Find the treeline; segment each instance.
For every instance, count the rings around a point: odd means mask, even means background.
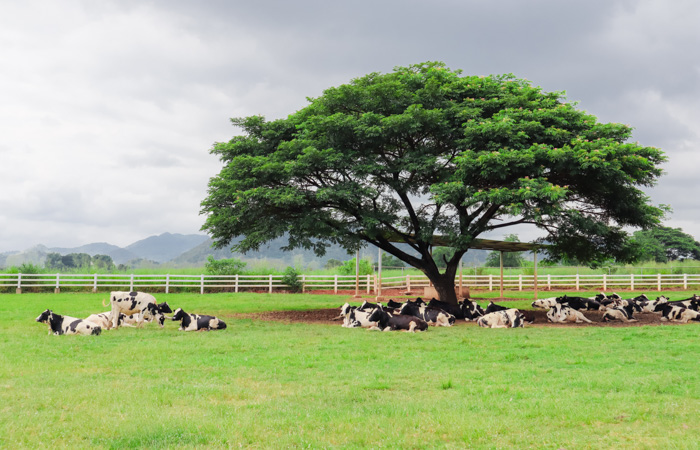
[[[118,267],[115,265],[111,256],[98,254],[93,256],[86,253],[72,253],[64,255],[53,252],[47,254],[46,260],[44,265],[46,270],[59,271],[68,271],[76,269],[97,270],[125,270],[129,267],[121,263]]]

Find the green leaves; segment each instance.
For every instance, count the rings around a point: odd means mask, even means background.
[[[321,254],[328,243],[338,243],[352,250],[362,243],[374,244],[431,275],[437,270],[430,254],[432,236],[441,233],[455,250],[454,265],[475,237],[497,228],[526,223],[542,228],[554,256],[568,254],[584,262],[612,256],[628,260],[633,256],[624,227],[649,227],[658,224],[664,210],[651,205],[639,186],[652,186],[661,174],[660,164],[666,159],[660,150],[628,142],[632,128],[619,124],[600,124],[595,117],[564,101],[563,92],[548,93],[510,74],[484,77],[462,75],[438,62],[430,62],[399,68],[388,74],[373,73],[327,90],[306,107],[284,119],[268,122],[259,116],[231,120],[245,134],[215,145],[211,152],[219,155],[224,165],[220,174],[210,181],[209,196],[202,203],[202,213],[207,216],[203,229],[210,232],[220,247],[236,236],[245,236],[237,248],[244,251],[286,233],[290,238],[289,247],[313,248]],[[388,237],[409,241],[412,251],[397,247]]]

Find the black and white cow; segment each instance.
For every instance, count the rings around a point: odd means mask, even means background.
[[[592,321],[588,319],[579,311],[565,304],[558,303],[551,307],[547,313],[547,317],[550,322],[557,323],[565,323],[569,322],[580,323],[584,322],[588,323],[592,323]]]
[[[566,295],[556,298],[556,302],[561,304],[565,304],[576,310],[586,309],[584,310],[604,310],[607,308],[596,300],[584,297],[578,297],[574,296],[570,297]]]
[[[511,328],[524,327],[524,317],[518,309],[510,308],[511,309],[499,310],[494,312],[488,313],[477,319],[477,323],[480,327],[495,328]]]
[[[531,306],[536,308],[543,309],[548,309],[553,307],[558,304],[556,298],[554,297],[550,297],[552,298],[539,299],[532,302]]]
[[[441,309],[446,312],[455,316],[456,319],[463,319],[467,321],[473,320],[483,315],[484,311],[477,303],[465,298],[456,305],[438,300],[434,298],[427,303],[428,307]]]
[[[374,329],[385,331],[400,330],[404,330],[409,332],[424,331],[428,329],[428,323],[418,317],[405,315],[396,315],[385,311],[383,307],[380,305],[369,315],[368,320],[373,322],[377,322],[377,326]]]
[[[51,310],[47,309],[40,315],[36,319],[37,322],[47,324],[49,328],[49,334],[60,335],[71,335],[75,334],[86,335],[101,335],[102,328],[89,322],[73,317],[60,315],[52,312]]]
[[[479,317],[483,316],[485,313],[484,309],[477,303],[466,298],[461,302],[462,309],[465,316],[465,320],[475,320]]]
[[[661,321],[671,321],[685,323],[691,320],[694,321],[700,321],[700,312],[678,305],[673,305],[669,303],[659,305],[659,311],[662,314]]]
[[[398,302],[393,300],[394,299],[389,299],[386,306],[388,308],[399,309],[403,304],[402,302]]]
[[[418,305],[414,302],[405,302],[399,310],[399,315],[414,316],[426,321],[428,324],[438,326],[452,326],[455,321],[455,316],[438,308],[434,308],[424,305]]]
[[[639,304],[641,308],[642,312],[656,312],[656,307],[661,304],[668,303],[669,299],[664,296],[660,296],[653,300],[649,300],[640,302]]]
[[[163,329],[165,317],[163,313],[172,311],[166,301],[158,305],[154,296],[148,293],[132,291],[132,292],[114,291],[110,293],[111,313],[110,320],[112,323],[112,328],[118,328],[119,324],[119,314],[129,315],[135,314],[137,318],[136,326],[139,327],[143,326],[144,319],[151,318],[156,319],[158,323]],[[106,305],[103,300],[103,306],[108,306]]]
[[[214,316],[208,315],[191,314],[187,313],[181,308],[177,308],[174,313],[172,319],[174,321],[180,321],[180,331],[205,331],[226,329],[226,323],[220,319]]]
[[[605,322],[615,320],[620,320],[626,322],[634,322],[638,320],[633,318],[634,307],[633,303],[622,300],[627,305],[621,306],[608,307],[602,317],[602,321]]]
[[[342,326],[346,328],[371,328],[377,325],[376,321],[369,321],[368,318],[375,309],[363,310],[356,306],[352,306],[348,303],[346,303],[341,307],[340,316],[344,318]]]
[[[614,306],[615,301],[623,299],[618,294],[614,293],[608,295],[602,292],[595,296],[594,300],[598,302],[602,305],[607,307],[610,306]]]
[[[504,311],[511,308],[495,304],[493,301],[490,301],[485,311],[484,312],[485,315],[494,312],[500,311]]]
[[[683,306],[683,307],[697,311],[700,310],[700,296],[694,294],[693,296],[687,299],[673,301],[669,301],[669,304],[677,306]]]

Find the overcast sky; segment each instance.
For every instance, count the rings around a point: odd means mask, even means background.
[[[663,149],[669,158],[658,186],[648,192],[654,203],[670,204],[674,210],[665,224],[700,237],[700,118],[700,3],[695,0],[591,0],[587,1],[537,0],[328,1],[226,1],[24,0],[20,2],[0,1],[0,251],[23,250],[36,244],[69,247],[100,241],[122,246],[158,233],[198,233],[204,219],[199,213],[209,179],[219,173],[221,163],[208,152],[214,142],[227,141],[237,132],[229,118],[261,114],[270,119],[284,117],[308,105],[306,98],[370,72],[390,72],[394,67],[429,61],[443,61],[451,68],[478,75],[512,73],[550,91],[567,91],[567,98],[602,121],[627,123],[635,128],[633,140]]]

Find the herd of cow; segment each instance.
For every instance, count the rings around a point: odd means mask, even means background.
[[[413,332],[427,330],[429,325],[440,326],[452,326],[457,319],[476,322],[480,327],[497,328],[510,328],[523,327],[525,323],[534,323],[534,316],[531,311],[524,311],[499,305],[492,302],[484,309],[475,302],[466,298],[455,305],[432,299],[426,304],[420,297],[413,301],[399,302],[390,299],[385,306],[380,303],[375,304],[365,301],[361,306],[351,306],[348,302],[341,307],[339,319],[343,319],[343,327],[353,328],[358,327],[381,331],[400,330]],[[592,323],[581,311],[592,310],[603,311],[602,322],[613,321],[635,322],[634,313],[650,313],[662,315],[660,320],[685,323],[692,321],[700,321],[700,296],[695,294],[691,297],[683,300],[671,301],[663,295],[651,301],[645,294],[632,298],[624,299],[615,293],[608,295],[601,293],[594,297],[563,296],[537,300],[532,303],[532,307],[547,310],[546,316],[548,321],[554,323]]]
[[[456,320],[476,321],[480,327],[499,328],[516,328],[535,321],[532,311],[510,308],[490,302],[485,309],[466,297],[456,305],[433,299],[426,304],[420,297],[415,300],[403,302],[389,300],[387,304],[365,302],[359,306],[351,306],[348,302],[341,307],[339,319],[343,318],[343,327],[359,327],[375,330],[403,330],[412,332],[427,330],[429,325],[438,326],[452,326]],[[178,307],[174,312],[166,302],[158,304],[154,296],[143,292],[125,292],[117,291],[110,294],[111,310],[82,319],[58,314],[47,308],[35,321],[49,325],[49,334],[59,335],[68,334],[99,335],[102,331],[123,326],[143,326],[144,322],[157,322],[162,329],[166,318],[180,322],[179,331],[197,331],[225,329],[226,323],[214,316],[187,313]],[[700,321],[700,296],[696,295],[683,300],[671,301],[663,295],[651,301],[643,294],[634,298],[624,299],[616,294],[608,295],[601,293],[594,297],[563,296],[537,300],[532,303],[532,307],[547,310],[547,320],[554,323],[583,322],[592,323],[582,312],[594,310],[603,311],[602,321],[614,321],[635,322],[634,313],[645,313],[660,314],[661,320],[685,323],[692,321]],[[166,313],[173,313],[172,317],[165,317]]]
[[[83,319],[57,314],[48,308],[36,318],[37,322],[48,324],[49,334],[60,335],[78,334],[85,335],[100,335],[103,330],[107,330],[121,326],[131,326],[142,327],[145,322],[157,322],[162,329],[166,318],[180,322],[179,331],[204,331],[222,329],[226,329],[226,323],[216,317],[208,315],[190,314],[178,307],[174,312],[166,302],[158,304],[154,296],[143,292],[127,292],[115,291],[110,294],[111,311],[91,315]],[[165,313],[173,313],[172,317],[166,317]],[[103,300],[103,307],[107,306]]]

